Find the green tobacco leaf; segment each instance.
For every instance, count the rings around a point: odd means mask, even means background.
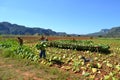
[[[115,75],[111,72],[108,74],[111,76]]]
[[[104,78],[104,80],[109,80],[110,76],[109,75],[105,75]]]
[[[82,74],[83,76],[87,77],[91,74],[90,73],[83,71]]]
[[[94,73],[97,72],[97,68],[92,68],[92,72]]]
[[[101,68],[103,66],[99,63],[97,63],[98,68]]]
[[[117,71],[120,71],[120,65],[118,63],[118,66],[117,64],[115,68],[119,70]]]
[[[109,63],[107,63],[108,68],[109,67],[113,67],[113,65]]]
[[[114,77],[112,77],[112,80],[119,80]]]
[[[96,57],[93,59],[97,61],[98,59],[98,57]]]

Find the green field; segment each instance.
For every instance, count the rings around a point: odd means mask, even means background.
[[[109,52],[110,53],[106,52],[97,51],[97,49],[96,47],[94,52],[94,49],[92,52],[90,49],[80,50],[66,48],[52,47],[54,46],[50,47],[50,46],[46,48],[46,55],[47,55],[46,59],[39,59],[39,50],[37,50],[36,45],[39,42],[36,40],[24,40],[24,44],[22,47],[20,46],[19,45],[15,38],[10,39],[4,38],[1,37],[0,46],[0,71],[0,79],[5,80],[50,80],[119,80],[120,78],[120,39],[108,38],[101,38],[89,39],[95,44],[100,44],[109,46]],[[86,57],[84,58],[89,60],[90,61],[86,61],[81,57]],[[69,42],[66,44],[70,44],[72,42]],[[82,46],[84,49],[85,45],[84,47]]]

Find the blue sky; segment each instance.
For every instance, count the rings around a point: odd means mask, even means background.
[[[101,30],[102,29],[109,29],[113,27],[120,26],[120,0],[0,0],[0,22],[7,21],[11,23],[15,23],[20,25],[24,25],[28,27],[38,27],[47,29],[51,29],[58,32],[62,32],[80,34],[84,34],[96,32]]]

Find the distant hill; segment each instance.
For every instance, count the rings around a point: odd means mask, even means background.
[[[109,30],[109,32],[105,35],[112,37],[120,37],[120,27],[113,27],[113,28]]]
[[[101,31],[93,33],[88,34],[86,35],[93,36],[98,36],[102,35],[102,36],[107,34],[109,31],[109,29],[102,29]]]
[[[33,28],[27,27],[22,25],[14,24],[12,24],[8,22],[0,22],[0,34],[6,34],[21,35],[37,35],[41,34],[50,35],[63,36],[67,36],[65,35],[70,36],[79,36],[79,34],[68,34],[64,32],[56,32],[50,29],[38,28],[39,27]],[[120,26],[118,27],[114,27],[110,29],[103,29],[98,32],[92,33],[85,35],[81,35],[84,36],[98,36],[113,37],[120,37]]]
[[[98,36],[111,37],[120,37],[120,27],[114,27],[110,29],[102,29],[101,31],[89,34],[86,35],[88,36]]]
[[[7,34],[20,35],[29,35],[27,34],[32,35],[39,34],[52,35],[68,35],[64,32],[57,32],[53,31],[50,29],[36,28],[31,28],[24,26],[16,24],[12,24],[8,22],[0,22],[0,34]]]

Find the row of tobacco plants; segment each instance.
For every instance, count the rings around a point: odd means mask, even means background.
[[[55,47],[65,49],[70,49],[77,50],[81,50],[85,51],[88,50],[94,52],[109,52],[109,50],[110,46],[102,44],[96,44],[92,41],[88,40],[55,40],[57,41],[52,41],[48,42],[48,46],[51,47]]]

